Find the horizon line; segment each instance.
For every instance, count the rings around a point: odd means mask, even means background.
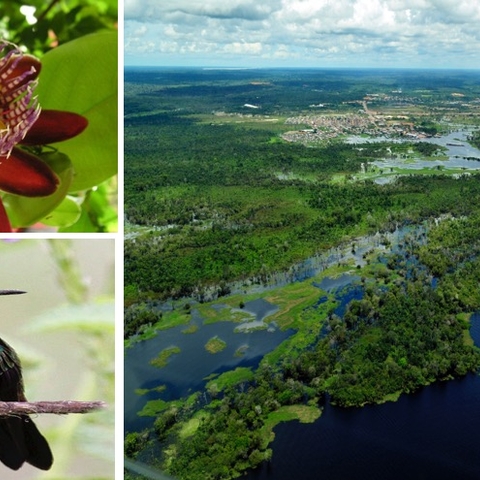
[[[417,66],[414,67],[410,66],[224,66],[180,65],[154,64],[124,64],[124,68],[172,68],[191,69],[214,70],[262,70],[285,69],[307,69],[311,70],[318,69],[346,69],[369,70],[431,70],[456,71],[460,70],[465,71],[480,71],[480,68],[470,67],[453,67]]]

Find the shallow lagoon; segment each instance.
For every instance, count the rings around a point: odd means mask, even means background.
[[[212,324],[204,324],[196,309],[192,309],[192,322],[198,329],[193,333],[183,333],[188,327],[182,326],[160,331],[156,337],[135,344],[125,352],[125,398],[125,431],[136,431],[151,425],[153,417],[140,417],[136,414],[144,407],[147,401],[161,398],[167,401],[183,397],[203,388],[206,382],[204,378],[214,373],[221,373],[239,366],[257,366],[262,357],[291,335],[292,331],[283,331],[273,328],[258,330],[247,328],[238,330],[239,324],[231,322],[219,322]],[[263,300],[254,302],[247,302],[245,306],[254,317],[249,327],[256,326],[256,322],[264,324],[263,319],[277,308]],[[182,352],[170,356],[167,365],[163,368],[158,368],[149,364],[150,359],[155,358],[162,350],[172,346],[179,346]],[[205,344],[216,335],[228,345],[220,353],[212,354],[206,351]],[[161,393],[154,390],[140,396],[135,390],[139,389],[153,389],[163,385],[167,388]]]

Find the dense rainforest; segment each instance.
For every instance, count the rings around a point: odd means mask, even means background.
[[[232,197],[240,192],[223,192],[229,197],[223,201],[222,215],[217,208],[218,221],[213,220],[210,229],[184,228],[182,234],[166,231],[162,242],[152,242],[148,236],[125,246],[126,282],[145,292],[154,292],[158,298],[194,296],[200,300],[208,287],[226,282],[258,276],[264,279],[273,272],[284,269],[319,250],[328,248],[339,242],[345,237],[374,232],[407,222],[412,222],[446,213],[463,215],[467,206],[463,198],[480,198],[480,182],[477,176],[459,181],[449,176],[422,177],[413,176],[400,178],[396,183],[380,186],[372,182],[350,185],[322,183],[304,186],[280,186],[251,193],[250,201],[254,203],[255,197],[264,203],[241,205],[245,200],[234,201]],[[202,211],[202,197],[194,197],[199,202],[191,208]],[[184,214],[196,215],[184,208]]]
[[[313,144],[285,141],[281,135],[294,127],[284,122],[289,115],[309,113],[320,102],[328,102],[328,113],[357,113],[364,92],[384,89],[371,105],[397,119],[399,107],[407,111],[409,125],[420,125],[429,136],[452,130],[452,120],[469,128],[469,142],[478,147],[478,118],[464,105],[478,96],[479,84],[469,74],[437,78],[427,96],[420,93],[426,76],[400,72],[381,75],[341,73],[336,82],[331,71],[320,80],[315,72],[269,74],[236,72],[226,81],[220,74],[166,70],[161,75],[135,71],[126,76],[125,160],[125,335],[128,345],[143,338],[142,334],[178,324],[188,325],[192,310],[220,298],[228,304],[233,284],[267,285],[274,276],[323,251],[346,244],[354,251],[357,237],[412,227],[412,232],[397,246],[365,255],[365,262],[337,265],[338,271],[354,271],[359,278],[353,287],[357,293],[344,309],[331,295],[322,303],[308,280],[299,284],[295,307],[285,306],[283,326],[295,329],[295,335],[261,360],[257,368],[239,368],[226,372],[185,398],[155,403],[153,427],[142,432],[126,432],[124,453],[131,459],[142,459],[148,451],[155,466],[180,479],[231,479],[271,458],[272,431],[279,422],[294,419],[312,421],[319,416],[325,401],[347,408],[392,400],[432,383],[479,371],[480,351],[469,338],[470,315],[480,309],[480,176],[475,169],[479,159],[471,159],[472,168],[449,168],[445,147],[409,138],[350,143],[342,136]],[[464,100],[443,110],[443,103],[460,90]],[[409,166],[420,158],[433,165],[413,170]],[[401,82],[404,97],[386,95]],[[165,364],[172,351],[159,353],[158,366]],[[403,167],[393,167],[384,160],[404,161]],[[246,110],[245,104],[263,105],[260,110]],[[231,299],[242,310],[242,294]],[[142,478],[126,471],[125,478]]]

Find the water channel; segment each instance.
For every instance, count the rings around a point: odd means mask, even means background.
[[[151,425],[153,418],[136,415],[148,402],[159,398],[168,401],[181,398],[203,388],[206,384],[205,377],[240,366],[257,366],[263,356],[277,347],[280,343],[291,335],[294,331],[280,331],[272,322],[264,323],[279,308],[262,299],[246,302],[242,310],[250,315],[250,319],[245,323],[219,322],[207,325],[193,306],[191,324],[161,331],[152,339],[136,343],[125,351],[124,386],[125,431],[138,431]],[[364,254],[369,250],[386,251],[385,243],[390,245],[389,249],[395,250],[407,235],[417,234],[424,231],[424,227],[401,227],[394,231],[356,239],[352,250],[352,245],[330,249],[292,267],[289,271],[272,276],[266,284],[248,284],[239,282],[231,286],[232,293],[255,293],[281,287],[293,282],[303,281],[314,277],[329,267],[343,262],[358,265],[365,264]],[[345,274],[335,278],[324,278],[318,283],[313,284],[319,288],[319,302],[325,293],[341,289],[361,279],[355,275]],[[163,368],[152,366],[149,362],[163,350],[174,346],[180,348],[180,353],[171,355]],[[227,347],[222,351],[213,355],[205,350],[205,344],[215,335],[227,343]],[[346,305],[358,292],[348,289],[336,314],[341,314]],[[184,333],[194,326],[195,333]],[[221,303],[213,308],[224,308]],[[157,387],[162,387],[163,391],[157,392]],[[139,390],[144,390],[143,395],[138,394]]]

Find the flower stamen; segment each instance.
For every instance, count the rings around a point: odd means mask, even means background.
[[[40,108],[37,98],[32,95],[37,84],[36,78],[39,72],[38,61],[33,57],[24,55],[15,45],[5,41],[0,41],[0,55],[4,54],[3,58],[0,58],[0,156],[8,157],[15,145],[22,141],[31,127],[37,120],[40,114]]]

